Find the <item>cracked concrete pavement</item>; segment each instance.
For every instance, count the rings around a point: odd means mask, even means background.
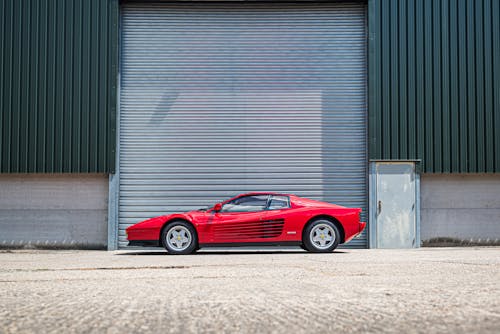
[[[342,249],[332,254],[311,254],[297,249],[233,250],[205,251],[189,256],[170,256],[161,251],[119,251],[115,252],[62,250],[56,251],[32,250],[0,251],[0,333],[95,333],[152,332],[183,333],[257,333],[363,332],[370,333],[498,333],[500,329],[500,247],[485,248],[425,248],[410,250],[354,250]]]

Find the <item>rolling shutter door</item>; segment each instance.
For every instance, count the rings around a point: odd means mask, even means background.
[[[125,228],[139,221],[157,215],[194,209],[210,205],[237,194],[252,191],[272,191],[283,192],[353,207],[362,207],[366,216],[367,203],[366,106],[366,52],[365,5],[357,3],[315,3],[276,4],[254,3],[147,3],[133,4],[127,3],[122,6],[121,25],[120,152],[119,247],[126,246]],[[350,246],[366,247],[366,240],[365,236],[352,242]]]

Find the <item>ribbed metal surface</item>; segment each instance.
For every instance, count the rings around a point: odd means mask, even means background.
[[[369,8],[370,61],[369,65],[370,157],[374,159],[422,159],[424,172],[449,173],[500,172],[500,0],[406,0],[394,1],[370,0]]]
[[[254,221],[235,223],[231,223],[222,225],[214,226],[214,237],[220,240],[248,239],[265,238],[272,238],[280,236],[282,233],[284,225],[284,219],[278,220],[264,221]]]
[[[116,87],[118,51],[118,0],[90,0],[86,1],[68,0],[41,1],[36,0],[2,0],[0,4],[0,172],[7,173],[32,172],[43,173],[70,172],[109,172],[114,170]]]
[[[365,6],[359,3],[305,4],[221,3],[147,4],[125,4],[122,8],[122,46],[121,55],[119,246],[126,246],[124,229],[140,220],[157,215],[199,208],[247,191],[278,191],[366,209],[366,68]],[[365,247],[365,237],[350,244]]]

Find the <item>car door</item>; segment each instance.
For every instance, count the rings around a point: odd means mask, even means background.
[[[222,244],[227,243],[238,243],[257,242],[264,241],[281,234],[282,226],[274,226],[277,224],[268,224],[262,220],[263,214],[267,207],[269,195],[248,195],[239,197],[224,204],[219,212],[214,214],[210,228],[213,242]]]
[[[280,241],[294,240],[298,238],[300,239],[300,232],[295,228],[290,228],[291,211],[290,208],[291,206],[289,197],[284,195],[271,195],[268,202],[268,206],[261,217],[261,221],[269,225],[281,226],[282,233],[276,237]]]

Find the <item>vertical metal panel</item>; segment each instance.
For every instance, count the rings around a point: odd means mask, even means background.
[[[381,89],[380,43],[381,33],[380,34],[381,22],[375,18],[381,13],[381,3],[378,1],[368,1],[368,19],[369,29],[368,40],[368,51],[370,56],[368,59],[368,67],[370,75],[368,77],[370,89],[368,91],[368,102],[371,111],[368,116],[369,118],[368,124],[369,130],[368,134],[369,138],[368,142],[369,150],[373,156],[379,156],[381,153],[381,145],[379,140],[383,137],[380,132],[383,127],[380,125],[381,117],[381,106],[379,102]]]
[[[26,0],[5,0],[0,3],[0,97],[0,173],[38,172],[46,173],[69,172],[113,172],[115,163],[114,150],[116,95],[117,64],[118,58],[118,0],[91,0],[87,1],[67,0],[48,1]]]
[[[493,70],[492,82],[493,90],[492,99],[493,97],[494,134],[494,154],[492,154],[495,160],[494,169],[496,172],[500,171],[500,1],[492,0],[491,23],[492,21],[492,38],[493,50],[492,54]]]
[[[459,137],[460,130],[459,119],[459,100],[460,92],[458,86],[459,81],[458,48],[458,37],[457,28],[459,24],[457,18],[458,18],[457,3],[450,1],[450,35],[449,33],[450,41],[450,73],[449,77],[450,83],[450,129],[451,135],[450,150],[451,168],[450,172],[456,172],[460,170],[459,164],[460,160]],[[432,168],[426,168],[427,164],[423,161],[423,171],[432,171]]]
[[[409,0],[369,0],[369,29],[369,80],[370,159],[422,159],[424,172],[459,173],[500,172],[500,2],[489,0]]]
[[[434,94],[433,95],[433,111],[434,109],[433,118],[433,140],[428,140],[428,144],[427,148],[431,155],[433,152],[434,166],[437,169],[442,170],[443,141],[442,132],[442,112],[439,112],[441,105],[441,99],[435,96],[442,96],[441,69],[442,65],[441,60],[442,60],[441,53],[441,30],[442,28],[440,20],[442,16],[441,9],[441,3],[438,1],[432,1],[432,30],[433,40],[432,47],[436,61],[433,62],[433,70],[429,73],[432,77]],[[431,150],[432,146],[434,146],[434,150]]]
[[[0,113],[3,117],[2,128],[2,158],[0,162],[3,171],[6,166],[10,166],[11,138],[11,113],[5,111],[11,109],[12,93],[12,45],[12,23],[13,19],[12,2],[5,2],[5,7],[3,20],[5,29],[4,34],[4,47],[1,52],[5,55],[4,58],[2,78],[3,93],[2,106],[2,112]]]
[[[408,0],[408,7],[407,15],[408,23],[408,59],[407,63],[408,73],[408,102],[407,109],[408,107],[407,118],[408,122],[405,126],[408,133],[408,152],[407,157],[408,159],[417,156],[416,149],[416,140],[417,136],[416,125],[416,76],[415,59],[416,37],[415,12],[416,0]],[[384,136],[384,129],[380,129],[381,136]],[[372,108],[369,106],[369,113],[371,113]],[[383,156],[382,151],[379,156]],[[381,72],[384,69],[380,69]]]
[[[484,132],[486,133],[486,126],[484,122],[484,64],[484,41],[482,37],[484,33],[483,28],[483,10],[484,2],[478,0],[475,4],[474,40],[475,62],[476,68],[473,74],[475,76],[476,86],[472,88],[476,95],[476,104],[477,114],[476,118],[478,128],[482,127]],[[485,150],[484,135],[476,135],[477,143],[476,150],[477,158],[476,160],[477,164],[476,168],[479,170],[486,171],[484,148]]]
[[[467,104],[468,97],[467,94],[467,50],[466,29],[467,25],[466,18],[466,0],[458,0],[457,18],[458,42],[458,97],[458,113],[459,123],[458,135],[459,139],[458,143],[459,151],[458,161],[460,171],[467,171],[468,161],[468,127]]]
[[[425,38],[424,35],[424,1],[420,0],[416,0],[415,3],[415,50],[415,83],[416,90],[415,105],[415,115],[411,115],[416,118],[415,122],[417,130],[423,129],[425,126],[425,101],[426,95],[424,94],[425,86],[425,78],[424,73],[425,67],[424,58],[425,54],[424,43]],[[416,155],[422,158],[424,154],[425,138],[424,133],[421,131],[416,131]],[[387,112],[392,115],[392,109]],[[389,142],[393,138],[386,138]]]
[[[433,0],[423,0],[423,24],[424,28],[423,33],[424,39],[423,60],[422,58],[424,81],[424,89],[429,89],[435,92],[433,76],[433,67],[434,61],[432,61],[433,56],[433,41],[434,37],[432,31],[433,26],[432,3]],[[434,94],[422,94],[423,102],[423,108],[420,114],[423,115],[423,122],[424,126],[429,132],[430,136],[422,136],[423,150],[423,159],[431,165],[433,164],[433,156],[431,146],[437,144],[437,142],[433,134],[433,119],[434,115],[433,108],[433,100]]]
[[[390,97],[390,109],[398,109],[399,107],[398,103],[399,97],[399,84],[396,80],[400,73],[398,66],[392,66],[390,73],[390,87],[389,91]],[[390,49],[389,61],[393,61],[398,58],[398,52],[400,48],[399,43],[399,20],[393,20],[390,22],[390,40],[394,45]],[[388,143],[391,151],[391,155],[397,155],[399,152],[399,113],[394,113],[390,119],[391,138],[398,138],[397,140],[393,140]],[[391,1],[390,8],[391,16],[397,17],[399,7],[397,1]]]
[[[493,110],[493,93],[494,89],[493,84],[493,54],[488,50],[492,50],[492,29],[488,28],[492,26],[492,0],[484,0],[483,14],[482,31],[484,34],[484,80],[483,84],[484,90],[484,107],[485,129],[485,135],[484,137],[485,145],[484,149],[485,171],[489,173],[495,171],[495,160],[486,156],[495,150],[494,140],[488,140],[488,138],[494,138],[494,117],[493,113],[488,111]]]
[[[125,4],[122,8],[122,43],[120,107],[120,156],[119,245],[126,246],[125,228],[143,219],[157,215],[199,208],[247,191],[274,191],[287,192],[353,207],[362,207],[366,218],[366,50],[365,7],[362,3],[273,4],[250,3],[149,3]],[[351,246],[367,246],[364,233],[362,238],[350,242]]]
[[[440,78],[442,85],[441,98],[435,100],[438,101],[435,107],[441,110],[442,124],[441,129],[442,143],[441,158],[442,160],[441,171],[447,173],[451,171],[451,165],[450,148],[451,146],[450,133],[450,61],[449,57],[450,53],[450,42],[449,38],[450,32],[449,14],[450,12],[449,3],[446,1],[440,1],[441,9],[441,19],[439,25],[436,23],[436,28],[441,35],[441,44],[437,46],[441,52],[441,72],[435,75]]]
[[[389,47],[390,41],[390,20],[382,20],[381,37],[381,41],[382,45],[381,50],[381,60],[383,68],[388,69],[381,72],[382,85],[381,88],[381,113],[382,127],[388,131],[391,129],[390,117],[390,109],[391,111],[390,100],[391,89],[390,84],[390,75],[391,63],[390,54],[391,48]],[[390,154],[390,142],[384,135],[381,139],[382,148],[384,152],[388,152]],[[382,12],[390,14],[390,2],[385,0],[382,4]]]
[[[475,88],[477,84],[475,76],[476,72],[475,45],[475,5],[474,7],[475,0],[468,0],[466,6],[466,25],[467,29],[466,33],[467,49],[467,81],[466,79],[467,87],[466,89],[467,93],[467,125],[468,129],[467,144],[468,149],[467,170],[477,170],[477,149],[476,120],[478,111],[476,108],[476,95]]]
[[[407,61],[408,45],[406,35],[407,37],[407,2],[401,2],[399,5],[399,19],[397,29],[399,29],[398,40],[398,52],[397,56],[399,60],[399,76],[401,79],[399,83],[399,91],[395,98],[398,100],[398,108],[400,111],[399,116],[398,133],[399,141],[398,150],[395,154],[400,156],[404,159],[407,159],[408,151],[408,146],[407,121],[408,123],[407,104],[408,88],[407,81]]]

